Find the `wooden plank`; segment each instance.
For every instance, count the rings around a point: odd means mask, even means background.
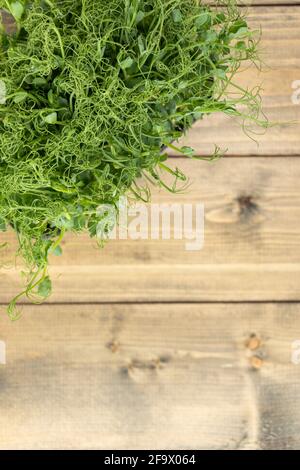
[[[202,305],[37,306],[24,308],[23,319],[12,324],[3,314],[0,318],[0,339],[6,343],[6,365],[0,365],[0,449],[190,449],[300,449],[300,381],[299,366],[291,362],[294,341],[300,339],[300,304]]]
[[[254,28],[262,27],[261,55],[265,64],[262,74],[251,68],[240,74],[238,81],[242,86],[252,88],[261,84],[263,89],[263,109],[270,121],[283,123],[269,130],[265,134],[253,137],[259,142],[259,146],[245,134],[236,120],[221,114],[215,114],[206,118],[194,126],[182,143],[194,147],[199,155],[211,154],[215,144],[228,151],[229,155],[299,155],[300,115],[300,93],[295,94],[300,87],[300,6],[281,7],[257,7],[249,9],[250,22]],[[293,93],[296,101],[292,102]]]
[[[102,249],[97,248],[96,243],[85,236],[68,236],[63,245],[64,255],[59,258],[53,257],[51,271],[55,291],[49,302],[179,301],[290,300],[300,300],[299,274],[300,270],[300,191],[299,187],[300,173],[300,159],[291,157],[265,158],[225,158],[213,164],[185,159],[171,160],[171,164],[177,164],[191,179],[191,186],[184,194],[172,195],[163,190],[154,192],[153,202],[167,204],[192,204],[205,203],[205,240],[203,249],[199,251],[186,251],[185,240],[112,240]],[[0,274],[0,301],[5,304],[20,288],[19,273],[13,269],[1,269]],[[5,256],[2,250],[2,263],[12,259],[16,247],[11,234],[1,234],[0,243],[7,241],[12,243]]]
[[[268,4],[269,5],[299,5],[299,0],[244,0],[246,1],[240,3],[243,5],[263,5],[263,6]]]

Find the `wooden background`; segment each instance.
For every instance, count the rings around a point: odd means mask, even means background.
[[[0,449],[7,449],[190,449],[300,449],[300,365],[292,364],[293,342],[300,338],[300,105],[292,103],[292,83],[300,79],[300,3],[296,0],[255,0],[249,10],[251,23],[263,27],[262,53],[268,65],[262,74],[250,69],[241,76],[243,84],[263,83],[264,111],[271,120],[298,121],[294,125],[283,123],[259,137],[260,145],[247,138],[232,119],[222,116],[212,116],[194,127],[185,140],[201,154],[210,152],[213,142],[229,149],[228,156],[214,164],[172,158],[191,178],[192,185],[187,193],[172,197],[164,192],[155,192],[154,202],[205,202],[205,246],[201,252],[185,252],[183,241],[116,241],[99,251],[87,237],[68,236],[64,244],[64,257],[53,259],[51,271],[54,281],[54,294],[45,306],[24,305],[22,319],[12,324],[5,314],[5,304],[18,289],[20,282],[17,269],[0,270],[0,342],[6,342],[7,364],[0,366]],[[13,236],[1,234],[1,241],[9,241],[11,253],[14,248]]]

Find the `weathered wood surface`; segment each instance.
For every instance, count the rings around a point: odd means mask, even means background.
[[[293,342],[300,339],[300,304],[262,305],[233,304],[223,305],[151,305],[59,306],[25,307],[21,321],[12,324],[5,316],[0,316],[0,338],[6,342],[7,364],[0,367],[0,449],[129,449],[147,448],[152,449],[279,449],[300,448],[300,365],[292,364]]]
[[[199,155],[212,153],[215,143],[224,149],[228,149],[228,153],[234,155],[299,155],[300,126],[300,6],[282,7],[272,7],[250,8],[249,13],[251,24],[256,28],[262,27],[261,55],[264,63],[262,74],[253,69],[248,69],[240,74],[238,81],[242,86],[252,88],[259,83],[263,87],[263,110],[270,121],[280,123],[279,125],[258,136],[254,135],[257,142],[250,139],[245,135],[238,122],[231,118],[222,114],[209,116],[195,125],[183,142],[194,147]]]
[[[196,204],[204,202],[205,208],[205,242],[202,250],[193,252],[185,250],[185,240],[121,240],[111,241],[101,250],[86,236],[68,236],[63,245],[64,255],[59,258],[53,257],[51,271],[55,290],[49,302],[173,301],[300,300],[300,238],[299,234],[300,212],[300,159],[294,157],[262,158],[239,158],[225,158],[213,164],[184,159],[174,161],[191,179],[191,187],[183,194],[174,196],[163,190],[154,194],[153,202],[165,203]],[[0,302],[7,302],[18,289],[19,274],[15,271],[1,269],[0,274]],[[12,242],[10,251],[1,260],[10,259],[16,247]],[[11,240],[11,236],[1,234],[1,241]]]

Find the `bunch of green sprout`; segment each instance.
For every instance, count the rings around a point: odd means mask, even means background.
[[[192,148],[173,146],[175,142],[199,119],[216,111],[257,121],[260,105],[257,91],[241,90],[233,80],[242,63],[257,60],[257,33],[251,31],[240,10],[232,0],[210,7],[196,0],[0,0],[0,9],[15,19],[14,33],[6,31],[5,23],[1,25],[0,66],[0,230],[11,228],[16,232],[19,243],[19,251],[29,268],[26,289],[11,302],[8,313],[13,317],[17,302],[23,294],[35,300],[47,298],[51,291],[51,282],[47,272],[50,253],[60,254],[60,242],[67,231],[79,232],[87,229],[92,237],[97,235],[97,227],[103,216],[97,209],[102,204],[117,205],[121,195],[130,194],[137,198],[148,199],[151,184],[161,185],[175,192],[179,182],[186,180],[180,170],[172,170],[167,166],[165,149],[169,147],[195,159]],[[170,187],[164,181],[164,173],[173,174],[174,184]]]

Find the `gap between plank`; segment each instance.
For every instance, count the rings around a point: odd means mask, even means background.
[[[277,154],[265,154],[261,155],[255,154],[240,155],[232,154],[225,154],[221,157],[221,159],[226,158],[242,158],[240,159],[247,158],[300,158],[300,154],[285,155]],[[169,158],[179,159],[177,158],[184,159],[202,159],[206,160],[205,159],[209,160],[209,156],[205,155],[204,156],[198,155],[193,156],[195,157],[190,157],[182,155],[177,155],[171,154],[170,153]]]

